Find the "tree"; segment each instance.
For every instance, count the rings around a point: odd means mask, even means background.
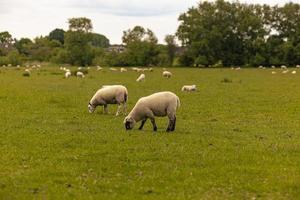
[[[69,56],[70,56],[69,60],[70,64],[83,66],[91,64],[94,57],[93,53],[92,52],[91,46],[89,43],[91,40],[90,35],[86,34],[85,32],[77,31],[76,32],[72,31],[67,31],[65,34],[65,47]]]
[[[149,29],[145,30],[146,29],[140,26],[135,26],[132,30],[130,29],[126,30],[128,31],[123,31],[123,35],[122,39],[123,43],[128,45],[129,44],[133,42],[139,42],[144,41],[157,44],[156,43],[158,42],[157,38],[153,32]]]
[[[169,65],[172,65],[174,60],[177,46],[176,44],[175,37],[174,35],[167,35],[165,38],[165,42],[167,43],[168,59]]]
[[[57,29],[59,28],[55,29],[49,33],[49,39],[52,40],[56,40],[60,42],[62,44],[64,44],[64,37],[65,31],[62,29]]]
[[[110,44],[109,42],[109,38],[108,40],[107,37],[104,36],[104,35],[96,33],[89,33],[91,34],[90,39],[91,37],[91,45],[95,47],[106,48],[108,48]]]
[[[19,53],[27,56],[29,55],[29,49],[32,44],[32,41],[28,38],[21,38],[21,39],[16,41],[15,46]]]
[[[71,18],[68,20],[69,26],[69,30],[72,31],[79,31],[87,33],[92,31],[93,28],[92,23],[90,19],[83,17],[79,17],[81,18]]]
[[[15,41],[12,37],[12,36],[9,32],[5,31],[6,32],[0,32],[0,56],[2,55],[6,55],[9,51],[13,50],[14,41]]]

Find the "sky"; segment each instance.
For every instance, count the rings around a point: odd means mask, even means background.
[[[110,39],[111,44],[117,44],[121,43],[121,38],[124,30],[132,28],[136,25],[140,25],[146,28],[150,28],[156,35],[161,43],[166,35],[175,33],[178,26],[178,16],[189,8],[196,5],[201,0],[0,0],[0,32],[4,31],[8,31],[12,34],[14,38],[28,37],[32,39],[37,36],[46,35],[56,28],[68,29],[67,19],[74,17],[87,17],[91,19],[94,27],[93,32],[104,34]],[[279,4],[283,4],[291,1],[300,4],[300,0],[240,0],[240,2],[253,3]]]

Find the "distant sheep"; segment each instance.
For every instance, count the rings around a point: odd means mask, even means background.
[[[141,74],[137,79],[136,81],[139,82],[145,81],[145,74]]]
[[[98,71],[102,70],[103,68],[99,66],[97,66],[96,69]]]
[[[270,72],[273,74],[276,74],[276,72],[274,71]]]
[[[127,72],[127,69],[126,68],[122,68],[121,67],[120,72]]]
[[[84,78],[85,76],[83,72],[78,71],[76,74],[77,77],[80,78]]]
[[[296,68],[300,68],[300,65],[296,65]]]
[[[168,71],[163,71],[163,74],[162,72],[163,77],[170,78],[172,77],[172,73]]]
[[[123,104],[123,113],[126,114],[126,110],[128,97],[128,93],[127,88],[121,85],[113,85],[111,86],[104,86],[96,92],[92,98],[91,99],[88,106],[89,112],[92,113],[94,112],[97,106],[103,106],[104,108],[104,113],[108,114],[108,105],[111,104],[118,104],[118,109],[116,115],[117,116],[119,115],[121,108],[121,104]]]
[[[188,92],[192,92],[197,90],[196,85],[187,85],[183,86],[181,90],[184,91]]]
[[[289,71],[290,70],[286,70],[282,71],[283,74],[287,74]]]
[[[296,74],[297,72],[296,71],[292,71],[292,74]]]
[[[281,69],[287,69],[287,66],[283,65],[282,64]]]
[[[31,77],[31,71],[29,69],[25,69],[24,74],[23,72],[23,76],[29,77],[30,75]]]
[[[157,132],[157,126],[155,122],[155,116],[161,117],[168,116],[169,120],[169,124],[167,128],[167,132],[175,130],[176,120],[176,111],[180,106],[180,101],[178,97],[174,93],[170,92],[159,92],[146,97],[143,97],[139,99],[134,107],[127,117],[124,119],[124,123],[126,130],[130,130],[134,128],[134,126],[137,122],[142,121],[141,125],[138,130],[142,130],[143,127],[148,118],[150,119],[153,126],[153,130]]]
[[[110,70],[113,71],[117,71],[117,69],[116,68],[112,68],[111,66]]]
[[[71,77],[71,72],[70,71],[66,71],[65,74],[65,78],[67,78]]]

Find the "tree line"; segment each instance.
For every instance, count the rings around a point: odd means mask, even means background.
[[[25,62],[36,61],[86,66],[91,65],[124,66],[195,66],[199,67],[256,66],[288,65],[290,66],[300,64],[300,4],[288,3],[282,6],[276,6],[252,4],[246,4],[238,2],[227,2],[223,0],[212,2],[202,1],[196,6],[181,14],[178,19],[180,24],[176,33],[165,36],[165,44],[159,44],[158,40],[153,31],[140,26],[136,26],[123,32],[122,43],[122,50],[111,47],[108,38],[102,34],[94,33],[91,20],[87,18],[69,18],[69,29],[65,31],[61,29],[55,29],[46,36],[37,37],[33,41],[28,38],[15,39],[7,32],[0,32],[0,65],[10,64],[15,65]]]

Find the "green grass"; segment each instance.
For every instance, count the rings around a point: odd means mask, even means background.
[[[169,69],[175,75],[170,79],[164,79],[161,75],[162,69],[155,69],[154,73],[146,72],[146,83],[136,83],[137,73],[133,72],[121,73],[108,71],[98,72],[92,69],[84,79],[71,78],[65,80],[62,73],[55,67],[32,72],[31,77],[22,77],[23,70],[0,69],[0,199],[159,199],[300,199],[300,96],[299,89],[300,75],[284,74],[271,75],[271,70],[244,69],[239,71],[227,69]],[[91,97],[100,86],[107,84],[123,84],[129,89],[129,111],[139,98],[160,91],[171,90],[181,98],[181,107],[177,114],[177,127],[173,134],[166,133],[167,118],[157,118],[158,132],[153,134],[151,124],[147,122],[143,131],[138,131],[136,126],[133,131],[125,131],[123,123],[124,116],[115,117],[116,106],[109,106],[110,115],[103,115],[100,107],[95,114],[88,114],[87,105]],[[179,90],[186,84],[196,84],[199,90],[195,93],[184,93]]]

